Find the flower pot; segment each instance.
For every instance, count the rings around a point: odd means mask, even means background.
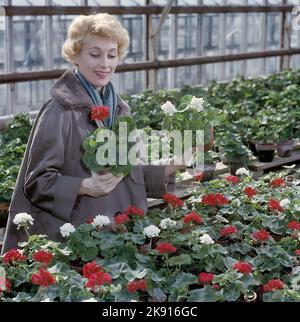
[[[290,156],[293,149],[294,141],[292,140],[287,140],[287,141],[279,143],[277,146],[277,152],[278,156],[283,157],[288,157]]]
[[[204,164],[204,168],[203,175],[204,173],[203,181],[209,181],[213,179],[216,166],[215,164]]]
[[[266,144],[256,143],[256,147],[258,152],[258,158],[260,162],[272,162],[274,158],[275,154],[275,150],[276,148],[275,144]]]
[[[8,216],[9,204],[4,203],[0,203],[0,227],[6,227],[7,223]]]
[[[5,203],[0,203],[0,212],[8,212],[9,208],[9,205],[11,204]]]
[[[254,156],[257,156],[258,154],[258,152],[256,148],[256,144],[257,142],[253,140],[248,140],[248,144],[249,148]]]
[[[240,168],[244,166],[244,164],[239,160],[230,160],[229,163],[229,171],[231,175],[236,175],[236,171]]]

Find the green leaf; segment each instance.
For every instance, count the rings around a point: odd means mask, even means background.
[[[171,257],[169,260],[169,265],[172,266],[178,266],[187,265],[191,264],[191,257],[187,254],[181,254],[183,255],[175,256]]]

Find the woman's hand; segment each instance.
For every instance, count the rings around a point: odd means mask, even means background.
[[[102,174],[98,174],[94,172],[92,172],[92,176],[89,178],[83,179],[80,186],[79,195],[86,195],[94,197],[98,197],[103,196],[109,193],[115,189],[115,188],[124,177],[125,176],[115,176],[110,172],[109,172]]]

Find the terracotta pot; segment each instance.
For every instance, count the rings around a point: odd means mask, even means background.
[[[229,163],[229,171],[231,175],[236,175],[236,171],[240,168],[244,166],[245,165],[238,160],[230,160]]]
[[[294,144],[294,140],[287,140],[287,141],[279,143],[277,146],[277,152],[278,156],[283,157],[288,157],[290,156],[293,149]]]
[[[258,158],[260,162],[272,162],[274,158],[275,154],[275,150],[276,148],[275,144],[265,144],[257,143],[256,146],[258,153]]]
[[[10,204],[6,203],[0,203],[0,212],[7,212],[9,209]]]
[[[203,175],[204,173],[203,181],[209,181],[213,179],[216,166],[216,164],[206,164],[205,163],[204,168]]]

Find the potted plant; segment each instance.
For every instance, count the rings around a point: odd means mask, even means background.
[[[257,133],[256,136],[257,143],[256,144],[256,148],[258,152],[258,158],[260,162],[272,162],[274,158],[275,154],[277,138],[278,137],[277,135],[276,128],[274,127],[263,125]]]
[[[233,175],[235,175],[237,169],[245,166],[249,163],[251,155],[251,151],[241,142],[240,136],[236,134],[231,132],[227,132],[222,135],[222,140],[219,140],[220,148],[222,155],[227,159],[229,167],[229,172]]]
[[[217,156],[215,152],[211,150],[205,152],[203,152],[205,153],[199,156],[202,160],[198,163],[194,170],[196,174],[199,173],[203,173],[203,181],[208,181],[213,179],[216,166],[217,158]]]
[[[286,157],[290,156],[293,149],[294,144],[293,135],[293,130],[292,126],[288,123],[283,122],[280,127],[279,125],[278,128],[278,137],[277,152],[278,156],[282,157]]]

